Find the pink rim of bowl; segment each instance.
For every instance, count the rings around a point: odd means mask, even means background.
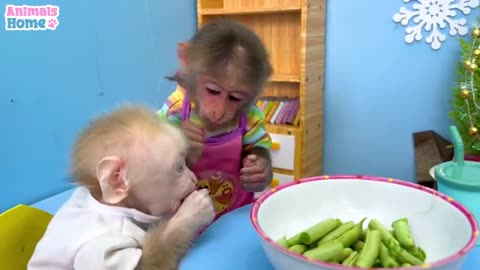
[[[349,180],[356,179],[366,181],[373,181],[386,182],[392,184],[396,184],[420,190],[441,198],[455,207],[467,217],[473,232],[469,241],[465,247],[457,253],[443,259],[435,262],[412,267],[388,268],[371,268],[374,269],[390,270],[407,269],[411,270],[418,269],[426,269],[438,266],[442,266],[455,261],[466,254],[472,249],[474,248],[479,234],[479,228],[476,220],[471,212],[461,204],[452,199],[444,194],[430,188],[409,182],[390,178],[370,176],[348,175],[338,175],[330,176],[324,175],[297,180],[278,186],[267,191],[256,200],[250,212],[250,220],[258,234],[271,245],[279,251],[285,253],[298,260],[320,266],[325,267],[330,267],[336,269],[360,269],[354,267],[344,266],[336,264],[318,261],[310,260],[303,256],[285,249],[265,234],[258,224],[257,219],[259,209],[264,201],[276,192],[294,185],[308,182],[330,180]]]

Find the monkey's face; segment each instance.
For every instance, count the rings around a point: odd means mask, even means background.
[[[213,128],[217,128],[230,122],[234,119],[239,111],[250,101],[251,97],[250,98],[251,93],[245,87],[226,83],[221,84],[216,80],[210,77],[199,77],[196,84],[197,110],[199,114],[209,127]]]
[[[197,179],[195,175],[187,166],[185,162],[185,154],[182,154],[172,166],[170,173],[171,177],[166,181],[169,181],[170,198],[170,205],[168,209],[169,214],[172,214],[176,212],[187,196],[195,190],[197,185]]]
[[[186,152],[186,144],[177,138],[163,136],[159,136],[157,140],[150,143],[151,147],[144,159],[138,161],[139,171],[141,175],[135,191],[135,197],[139,204],[143,206],[144,211],[152,215],[159,216],[171,216],[179,207],[184,199],[192,192],[196,189],[197,179],[192,171],[187,167],[185,162]]]

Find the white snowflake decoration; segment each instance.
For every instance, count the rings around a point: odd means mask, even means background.
[[[479,0],[404,0],[405,3],[412,2],[416,2],[412,5],[413,10],[401,7],[398,13],[393,14],[393,19],[396,23],[400,23],[406,27],[405,32],[405,42],[411,43],[422,40],[422,31],[430,32],[425,40],[434,50],[438,50],[441,46],[442,42],[446,40],[446,36],[439,30],[445,28],[448,23],[449,29],[449,34],[452,36],[459,35],[464,37],[468,32],[467,22],[465,18],[454,19],[459,9],[464,15],[470,14],[472,8],[476,8],[479,4]],[[414,26],[407,26],[411,20],[413,20]]]

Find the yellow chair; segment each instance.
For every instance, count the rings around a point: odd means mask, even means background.
[[[4,212],[0,216],[0,265],[0,270],[22,270],[27,269],[27,265],[38,242],[44,234],[47,227],[53,216],[51,214],[30,206],[20,204]]]

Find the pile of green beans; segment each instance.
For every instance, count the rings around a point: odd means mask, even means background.
[[[393,221],[390,230],[376,219],[371,219],[367,227],[363,229],[366,217],[357,223],[350,221],[343,222],[339,219],[330,218],[320,222],[308,228],[289,238],[285,236],[276,241],[278,244],[291,251],[302,255],[309,259],[345,265],[346,266],[364,268],[395,268],[413,266],[419,265],[424,263],[426,259],[426,254],[422,248],[418,246],[413,238],[407,218],[403,218]]]

